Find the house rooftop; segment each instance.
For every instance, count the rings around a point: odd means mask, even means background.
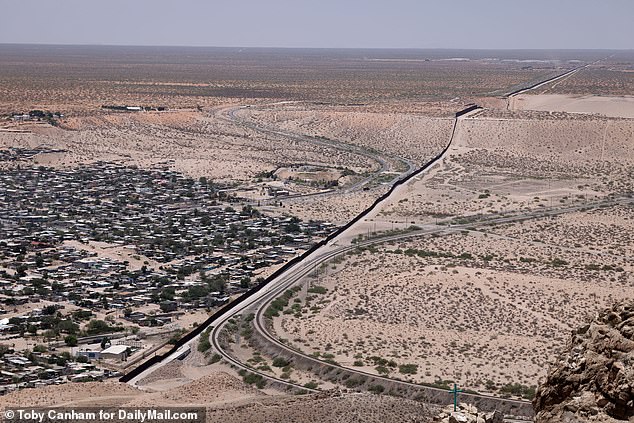
[[[126,351],[129,347],[126,345],[113,345],[104,350],[101,351],[101,354],[120,354]]]

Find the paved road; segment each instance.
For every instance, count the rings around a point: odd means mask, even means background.
[[[237,367],[259,374],[264,378],[289,387],[311,391],[305,388],[254,370],[234,358],[224,350],[219,340],[220,332],[223,324],[232,317],[248,310],[256,311],[255,325],[258,332],[270,342],[281,348],[285,348],[289,353],[302,354],[281,343],[274,337],[269,334],[263,319],[263,313],[268,303],[294,284],[320,264],[338,255],[360,246],[372,245],[390,241],[450,231],[458,231],[480,226],[538,218],[591,208],[617,204],[633,204],[632,198],[617,198],[594,204],[586,204],[563,208],[547,210],[539,210],[519,215],[513,215],[481,217],[479,221],[460,225],[453,225],[449,227],[432,225],[417,231],[368,240],[349,246],[337,246],[337,239],[345,238],[346,234],[354,229],[352,227],[335,239],[314,252],[302,262],[290,268],[258,292],[240,304],[228,310],[209,325],[212,329],[210,339],[215,349],[222,355],[224,359]],[[235,114],[236,108],[228,110],[229,115],[228,119],[260,131],[283,136],[302,142],[315,142],[332,147],[329,143],[316,139],[269,128],[259,127],[253,123],[236,119]],[[133,384],[160,367],[178,358],[188,351],[198,339],[194,338],[161,362],[148,369],[129,382]],[[531,87],[511,94],[515,95],[567,76],[579,70],[580,67]],[[328,364],[311,357],[303,355],[305,359],[314,360],[321,365]],[[526,401],[504,400],[510,403],[526,404]],[[380,161],[382,172],[387,167],[385,161]],[[408,173],[413,172],[412,162],[408,162]],[[345,369],[365,375],[369,374],[353,369]],[[485,398],[495,398],[485,395],[479,395]],[[370,375],[377,379],[382,377],[375,375]],[[369,183],[367,179],[359,183]],[[386,379],[391,383],[396,383],[391,379]],[[376,206],[381,207],[384,201]],[[436,159],[442,160],[444,155]],[[411,385],[406,382],[396,382]]]
[[[265,299],[269,298],[272,291],[276,296],[278,292],[277,286],[285,284],[288,278],[292,278],[295,273],[300,269],[310,268],[311,264],[323,261],[323,257],[329,257],[332,252],[337,250],[336,244],[338,240],[347,237],[350,232],[354,231],[354,225],[327,244],[313,252],[304,262],[294,266],[289,269],[246,300],[225,312],[217,319],[209,324],[213,329],[210,339],[215,347],[225,360],[240,368],[246,369],[247,367],[233,358],[220,347],[218,340],[219,328],[233,316],[240,313]],[[195,346],[199,336],[197,336],[160,362],[155,364],[131,379],[128,383],[137,386],[139,381],[159,368],[177,359]],[[298,141],[304,141],[304,136],[274,130],[262,129],[268,132],[281,133],[285,136],[296,137]],[[272,378],[265,374],[260,374],[267,379],[278,381],[284,385],[297,387],[286,381]],[[380,208],[390,200],[388,198],[375,205],[375,209]],[[443,155],[439,156],[435,161],[442,160],[450,149],[447,148]],[[411,174],[414,170],[410,169],[402,177]],[[247,126],[253,124],[247,122]],[[225,110],[236,110],[233,108]],[[312,143],[312,138],[308,137]],[[468,116],[468,114],[460,118]]]
[[[365,157],[375,162],[379,165],[379,169],[368,176],[352,184],[341,189],[330,189],[314,193],[306,194],[294,194],[285,196],[281,196],[269,201],[278,201],[286,199],[345,194],[361,190],[368,184],[379,177],[382,173],[390,170],[390,162],[385,158],[403,163],[407,169],[403,172],[395,176],[392,180],[388,182],[391,185],[404,175],[407,175],[416,170],[417,166],[414,162],[404,157],[375,154],[357,145],[345,143],[346,142],[318,138],[281,130],[277,128],[256,123],[238,116],[240,111],[250,109],[256,109],[256,106],[238,106],[222,109],[218,112],[217,117],[221,119],[265,134],[284,137],[293,141],[321,146],[331,148]]]
[[[313,362],[316,366],[326,366],[341,369],[363,376],[369,376],[375,379],[408,387],[422,388],[418,385],[392,379],[350,368],[334,365],[305,354],[281,342],[269,332],[265,320],[264,313],[271,301],[280,296],[283,292],[299,282],[304,277],[324,263],[339,255],[344,254],[359,247],[363,247],[436,234],[458,232],[472,228],[487,227],[493,225],[547,217],[593,208],[627,204],[634,205],[634,199],[627,197],[620,197],[590,203],[548,210],[537,210],[522,214],[502,216],[494,215],[481,217],[479,221],[456,225],[447,226],[441,225],[429,225],[421,229],[402,234],[373,238],[352,245],[326,249],[315,254],[300,266],[296,266],[276,281],[275,289],[269,291],[259,299],[259,303],[256,309],[254,322],[255,328],[266,340],[278,349],[286,351],[291,356],[301,356],[303,360]],[[240,368],[260,375],[264,378],[293,388],[302,389],[303,387],[258,371],[238,361],[225,351],[220,341],[220,335],[224,322],[233,316],[232,314],[224,319],[220,319],[212,331],[210,338],[215,349],[228,361]],[[475,397],[486,398],[506,403],[526,405],[528,401],[504,399],[490,395],[474,395]],[[425,386],[425,390],[441,392],[445,390]],[[242,308],[237,314],[254,307],[251,304]]]

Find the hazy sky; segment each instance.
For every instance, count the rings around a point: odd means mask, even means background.
[[[368,0],[208,0],[75,0],[39,1],[1,0],[0,43],[103,44],[280,47],[461,48],[583,48],[634,49],[634,0],[386,0],[382,1]]]

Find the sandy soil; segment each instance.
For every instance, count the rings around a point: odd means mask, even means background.
[[[448,142],[453,123],[453,118],[438,118],[408,114],[390,113],[375,113],[358,111],[353,108],[346,110],[306,110],[305,104],[294,104],[282,108],[278,107],[274,110],[252,109],[248,110],[251,119],[256,122],[265,122],[290,131],[305,134],[313,134],[358,145],[370,149],[412,160],[419,164],[424,163],[441,151]]]
[[[386,396],[381,396],[370,394],[331,394],[327,393],[299,397],[287,398],[273,402],[261,402],[249,405],[243,408],[223,409],[217,409],[207,414],[215,421],[221,421],[229,423],[241,423],[246,421],[256,423],[278,422],[283,423],[308,422],[341,423],[364,422],[374,423],[393,422],[417,422],[424,423],[433,421],[433,415],[438,411],[433,407],[424,405],[415,401]]]
[[[632,226],[634,215],[630,207],[617,206],[528,221],[438,237],[430,237],[348,257],[345,262],[329,265],[327,272],[311,282],[328,288],[327,294],[304,300],[301,318],[286,314],[274,324],[279,336],[294,341],[295,346],[309,353],[331,353],[341,364],[376,372],[375,355],[402,364],[418,364],[418,372],[411,377],[400,373],[397,368],[389,369],[392,376],[426,382],[453,380],[477,390],[494,392],[509,382],[535,386],[544,375],[549,362],[564,345],[571,328],[581,324],[588,315],[618,299],[634,296],[631,262]],[[629,120],[597,118],[568,119],[565,114],[543,119],[529,112],[480,116],[461,120],[448,156],[427,175],[417,179],[400,191],[391,204],[365,224],[368,231],[395,223],[398,230],[411,224],[432,225],[437,222],[458,222],[466,216],[477,219],[504,214],[515,214],[585,204],[612,194],[622,195],[632,191],[630,174],[634,158],[629,146],[634,138],[634,127]],[[446,252],[455,255],[451,258],[441,257]]]
[[[260,173],[301,164],[368,173],[376,169],[376,161],[352,153],[263,133],[220,120],[217,113],[229,106],[267,103],[290,99],[301,102],[243,112],[253,121],[311,135],[341,140],[387,156],[399,156],[419,164],[436,155],[448,142],[454,112],[473,100],[490,108],[474,119],[462,120],[449,156],[428,175],[402,190],[392,203],[360,230],[380,230],[480,215],[539,210],[633,191],[633,121],[574,113],[630,114],[631,100],[614,99],[521,96],[534,110],[504,110],[507,104],[497,96],[519,85],[559,72],[566,59],[526,63],[478,58],[457,61],[434,57],[369,58],[354,54],[326,62],[307,53],[298,61],[288,60],[287,52],[248,56],[239,52],[172,51],[157,64],[155,52],[141,58],[133,51],[120,55],[77,46],[56,57],[45,51],[22,57],[10,47],[0,47],[4,72],[0,77],[0,110],[6,113],[36,109],[60,111],[67,115],[57,128],[42,124],[11,125],[10,131],[0,131],[0,147],[55,147],[66,152],[39,155],[29,163],[64,168],[101,160],[145,167],[165,166],[193,177],[251,185]],[[418,364],[417,373],[409,377],[392,368],[390,375],[419,381],[454,380],[468,387],[483,390],[511,382],[536,383],[570,331],[588,313],[620,297],[634,295],[632,275],[632,210],[617,207],[410,241],[350,256],[312,282],[328,288],[327,294],[304,295],[302,318],[286,315],[275,324],[280,333],[306,351],[329,352],[341,363],[377,372],[372,357],[378,355],[401,364]],[[359,421],[425,421],[426,410],[418,403],[370,395],[270,397],[242,383],[228,367],[206,365],[207,358],[195,351],[184,361],[166,366],[145,380],[141,391],[115,382],[76,384],[25,390],[1,397],[1,405],[169,405],[200,404],[208,406],[215,420],[228,421]],[[543,89],[552,94],[589,94],[631,95],[630,58],[616,57]],[[354,194],[288,200],[271,211],[345,223],[387,189],[385,181]],[[170,112],[117,113],[100,110],[102,104],[167,105]],[[87,248],[120,259],[130,257],[125,249],[91,243]],[[179,323],[186,327],[202,316],[187,314]],[[587,62],[597,60],[599,53],[585,53]],[[239,347],[246,360],[255,352]],[[191,54],[193,59],[183,60],[177,54]],[[448,250],[454,257],[441,257]]]
[[[619,97],[590,95],[580,96],[557,94],[543,94],[539,95],[519,95],[511,99],[510,108],[514,110],[536,110],[540,111],[588,114],[593,114],[611,117],[630,118],[634,118],[634,97],[628,96]]]
[[[428,175],[416,181],[379,215],[384,219],[398,220],[404,216],[417,224],[434,222],[454,216],[477,215],[535,210],[582,203],[615,194],[619,195],[629,192],[634,188],[629,177],[634,160],[630,146],[634,137],[634,123],[629,120],[596,119],[569,119],[559,118],[543,119],[521,116],[497,118],[487,116],[461,120],[449,156]]]
[[[240,422],[284,422],[293,423],[298,421],[349,422],[384,422],[388,421],[409,422],[431,422],[433,415],[437,412],[436,408],[423,405],[415,401],[367,394],[343,394],[335,392],[303,396],[278,396],[270,397],[248,387],[225,373],[218,373],[201,379],[186,387],[159,393],[146,393],[119,383],[87,383],[45,387],[37,390],[26,390],[13,393],[4,397],[0,409],[15,407],[33,406],[102,407],[156,407],[159,403],[161,407],[204,406],[207,410],[207,421]],[[77,398],[90,398],[85,400]]]
[[[185,112],[180,114],[140,113],[135,114],[105,113],[95,117],[74,118],[68,122],[68,127],[76,130],[65,130],[57,128],[26,125],[33,133],[0,133],[0,147],[48,147],[66,150],[66,154],[38,155],[34,160],[34,164],[61,167],[67,167],[98,161],[112,161],[141,167],[166,166],[195,178],[204,176],[210,179],[229,182],[250,181],[260,172],[274,170],[283,163],[313,163],[318,165],[366,168],[371,169],[374,164],[367,159],[332,148],[315,146],[308,144],[296,145],[281,137],[268,137],[200,113]]]
[[[280,337],[294,340],[294,344],[306,352],[333,353],[336,361],[351,367],[360,359],[363,370],[374,371],[372,355],[394,360],[399,364],[418,364],[418,372],[412,379],[416,381],[454,380],[473,389],[487,390],[485,383],[490,380],[500,386],[509,383],[536,384],[545,374],[547,366],[565,344],[571,328],[581,324],[588,315],[614,301],[634,296],[634,281],[629,260],[633,212],[628,208],[616,208],[545,219],[523,224],[510,224],[480,231],[424,239],[386,247],[378,251],[349,256],[344,262],[332,266],[311,283],[328,288],[326,295],[314,295],[312,301],[304,301],[302,317],[285,316],[277,326]],[[418,257],[417,250],[438,253],[447,252],[468,258]],[[392,376],[407,378],[393,369]],[[402,253],[412,248],[412,256]]]

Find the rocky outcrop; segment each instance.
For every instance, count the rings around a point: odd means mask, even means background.
[[[468,404],[460,404],[457,410],[453,412],[453,405],[450,405],[444,408],[440,414],[434,418],[434,422],[447,423],[503,423],[503,416],[499,411],[495,411],[486,413],[479,411],[474,405]]]
[[[609,309],[602,312],[590,323],[578,329],[572,336],[568,350],[548,375],[544,384],[539,387],[533,402],[537,423],[584,422],[620,422],[625,421],[634,422],[634,300],[624,303],[620,303]]]

